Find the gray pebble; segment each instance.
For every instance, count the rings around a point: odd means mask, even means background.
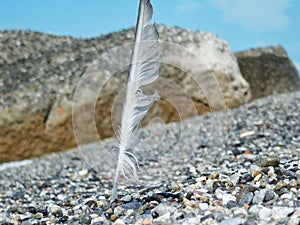
[[[241,218],[237,217],[238,218],[232,218],[225,220],[218,224],[221,225],[238,225],[243,224],[245,220]]]
[[[249,212],[251,214],[255,216],[257,216],[259,212],[263,207],[264,206],[258,205],[254,205],[250,207]]]
[[[164,203],[160,203],[162,204],[157,205],[152,211],[156,213],[160,216],[162,216],[167,213],[170,212],[168,213],[172,213],[177,210],[176,209],[176,208],[172,206],[168,205]]]
[[[86,215],[82,217],[81,220],[82,224],[90,224],[92,220],[92,218],[88,215]]]
[[[256,192],[255,193],[254,197],[253,198],[253,204],[258,204],[262,203],[265,197],[266,191],[266,189],[262,189]]]
[[[274,199],[274,198],[276,195],[274,191],[270,190],[266,190],[264,200],[266,202],[271,200]]]
[[[257,223],[253,221],[246,221],[242,224],[245,225],[257,225]]]
[[[123,208],[128,209],[137,209],[141,207],[143,205],[139,202],[137,201],[133,201],[122,205]]]
[[[21,225],[31,225],[33,224],[28,221],[24,221],[24,223],[23,221]]]
[[[300,223],[300,219],[295,217],[293,219],[292,217],[289,221],[288,225],[299,225]]]
[[[257,161],[257,165],[261,167],[266,167],[271,166],[276,167],[280,164],[280,160],[276,157],[267,157],[262,159],[261,159]]]
[[[132,201],[132,196],[130,195],[125,195],[125,196],[120,199],[120,200],[124,202],[128,202]]]
[[[240,206],[238,202],[237,201],[233,201],[231,200],[227,202],[227,206],[230,210],[232,208],[239,207]]]
[[[286,217],[294,212],[294,208],[286,207],[274,207],[272,210],[272,218],[276,220],[280,220],[286,218]]]
[[[258,214],[260,219],[263,220],[268,220],[266,221],[270,220],[270,218],[272,214],[272,209],[271,209],[264,207],[258,212]]]
[[[250,205],[252,201],[253,197],[254,196],[252,192],[249,192],[243,196],[240,200],[239,202],[240,206],[243,206],[247,204],[248,205]]]

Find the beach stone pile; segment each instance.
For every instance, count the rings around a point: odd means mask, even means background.
[[[0,168],[0,223],[8,225],[53,224],[110,224],[114,225],[133,224],[145,224],[224,225],[252,225],[279,224],[298,225],[300,221],[300,126],[299,118],[300,105],[300,91],[256,100],[243,106],[220,113],[192,118],[180,123],[173,123],[151,127],[151,133],[165,133],[162,143],[157,144],[155,138],[142,146],[152,151],[144,151],[138,156],[141,161],[138,183],[122,183],[119,188],[119,199],[110,205],[110,196],[115,168],[110,168],[106,171],[97,170],[96,164],[103,168],[105,164],[101,160],[101,153],[115,145],[115,139],[108,139],[100,143],[103,149],[96,143],[81,147],[81,154],[77,149],[53,154],[15,164],[2,164]],[[84,161],[83,155],[91,160]],[[147,134],[147,128],[142,135]],[[189,158],[188,163],[183,159]]]
[[[93,62],[102,54],[118,46],[132,42],[134,38],[134,28],[89,39],[73,38],[65,36],[56,36],[37,32],[16,30],[6,31],[0,31],[0,162],[23,159],[63,150],[76,146],[72,124],[72,115],[73,97],[77,85],[89,66]],[[177,121],[189,117],[211,112],[210,103],[214,101],[214,110],[241,105],[250,100],[251,94],[248,84],[241,75],[236,60],[227,43],[215,35],[204,32],[193,32],[186,29],[165,27],[160,25],[158,31],[162,41],[177,44],[198,57],[204,66],[201,70],[196,70],[190,59],[173,55],[171,60],[175,60],[175,65],[161,65],[161,76],[177,85],[177,89],[171,88],[165,83],[156,86],[162,98],[151,110],[148,118],[142,123],[146,124],[153,117],[158,117],[167,122]],[[96,102],[96,124],[100,138],[114,136],[114,132],[111,117],[112,106],[118,94],[122,95],[125,87],[127,76],[127,67],[121,69],[105,85]],[[185,114],[179,115],[175,107],[165,96],[171,96],[178,105],[185,110]],[[98,73],[90,79],[91,84],[98,79],[102,79],[106,72],[104,68],[100,68]],[[111,63],[120,60],[128,60],[128,56],[126,59],[107,59],[106,63]],[[200,87],[194,82],[198,79],[204,87]],[[217,98],[214,90],[219,90],[221,97]],[[184,66],[191,65],[184,68],[177,68],[176,65]],[[86,142],[96,141],[88,137]],[[213,85],[209,80],[216,80]],[[86,102],[91,101],[87,97]]]
[[[235,55],[244,78],[245,78],[250,85],[251,90],[253,99],[255,99],[267,96],[272,95],[300,90],[300,77],[298,72],[295,66],[289,58],[287,53],[283,47],[279,45],[280,46],[273,46],[262,48],[253,49],[236,53]]]

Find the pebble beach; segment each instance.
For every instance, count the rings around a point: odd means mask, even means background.
[[[115,170],[98,172],[91,162],[86,162],[81,152],[75,149],[11,164],[0,164],[0,224],[4,225],[93,224],[113,224],[117,225],[130,224],[155,224],[159,225],[176,224],[194,225],[198,224],[217,225],[262,225],[266,224],[299,225],[300,218],[300,91],[256,100],[240,107],[213,114],[185,120],[179,123],[173,123],[151,127],[151,132],[164,133],[160,143],[154,146],[155,139],[145,143],[143,147],[151,150],[139,155],[140,165],[139,183],[123,183],[119,188],[119,199],[110,205],[110,198],[113,181],[111,174]],[[103,150],[95,148],[92,142],[84,154],[88,158],[97,158]],[[103,140],[102,146],[114,146],[115,139]]]

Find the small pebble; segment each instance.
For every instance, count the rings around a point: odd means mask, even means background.
[[[253,197],[254,196],[252,192],[249,192],[243,196],[240,200],[239,202],[240,206],[249,205],[251,204]]]
[[[266,190],[265,194],[264,199],[265,202],[269,201],[275,198],[276,194],[275,195],[274,191],[270,190]]]
[[[273,207],[272,210],[272,218],[276,220],[280,220],[286,218],[286,217],[294,212],[294,209],[293,208],[285,207]]]
[[[285,187],[287,187],[287,183],[286,182],[281,180],[282,181],[279,181],[277,182],[275,187],[274,190],[279,190]]]
[[[60,212],[61,208],[61,207],[55,204],[49,204],[48,208],[47,209],[48,213],[55,214]]]
[[[253,204],[258,204],[262,203],[265,197],[266,193],[266,189],[262,189],[260,190],[255,192],[255,194],[253,198]]]
[[[125,222],[121,219],[117,219],[114,223],[114,225],[126,225]]]
[[[132,196],[130,195],[126,195],[120,199],[121,201],[126,202],[131,202],[132,200]]]
[[[263,207],[258,213],[260,219],[263,220],[269,221],[272,214],[272,209],[267,208]]]
[[[218,224],[221,225],[239,225],[244,223],[245,221],[244,219],[237,217],[239,218],[232,218],[225,220]]]
[[[239,203],[236,201],[231,201],[231,200],[227,202],[227,206],[229,209],[237,207],[240,207]]]
[[[41,213],[36,213],[34,216],[34,218],[39,219],[43,218],[43,214]]]
[[[236,197],[230,194],[224,194],[222,197],[222,204],[225,205],[230,201],[236,201]]]
[[[257,165],[261,167],[266,167],[270,166],[277,167],[280,163],[279,159],[276,157],[268,157],[261,159],[258,161],[257,160]]]

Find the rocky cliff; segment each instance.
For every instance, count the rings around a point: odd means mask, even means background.
[[[62,36],[63,37],[28,31],[0,31],[0,162],[27,158],[66,149],[76,145],[74,138],[72,123],[72,108],[74,92],[78,83],[82,78],[91,63],[104,53],[117,46],[132,42],[134,37],[134,30],[130,29],[90,39],[81,39]],[[204,32],[195,32],[185,29],[158,26],[161,41],[182,47],[182,51],[174,51],[171,46],[165,56],[165,63],[161,67],[161,76],[166,81],[155,85],[162,98],[151,110],[148,117],[144,120],[145,124],[153,117],[159,117],[165,122],[177,121],[189,117],[219,109],[241,105],[250,100],[251,96],[248,83],[242,77],[236,60],[227,43],[223,40],[212,34]],[[116,97],[122,92],[126,83],[126,67],[121,69],[109,79],[96,101],[95,116],[97,128],[100,138],[114,136],[113,123],[110,111],[120,109],[121,104],[115,102]],[[92,76],[91,81],[96,80],[108,71],[100,67],[98,73]],[[199,60],[202,67],[197,69],[195,58]],[[87,132],[86,142],[94,141]],[[112,63],[112,59],[106,59],[108,64]],[[186,52],[186,57],[181,54]],[[91,101],[87,97],[86,102]],[[82,126],[86,125],[84,120]]]

